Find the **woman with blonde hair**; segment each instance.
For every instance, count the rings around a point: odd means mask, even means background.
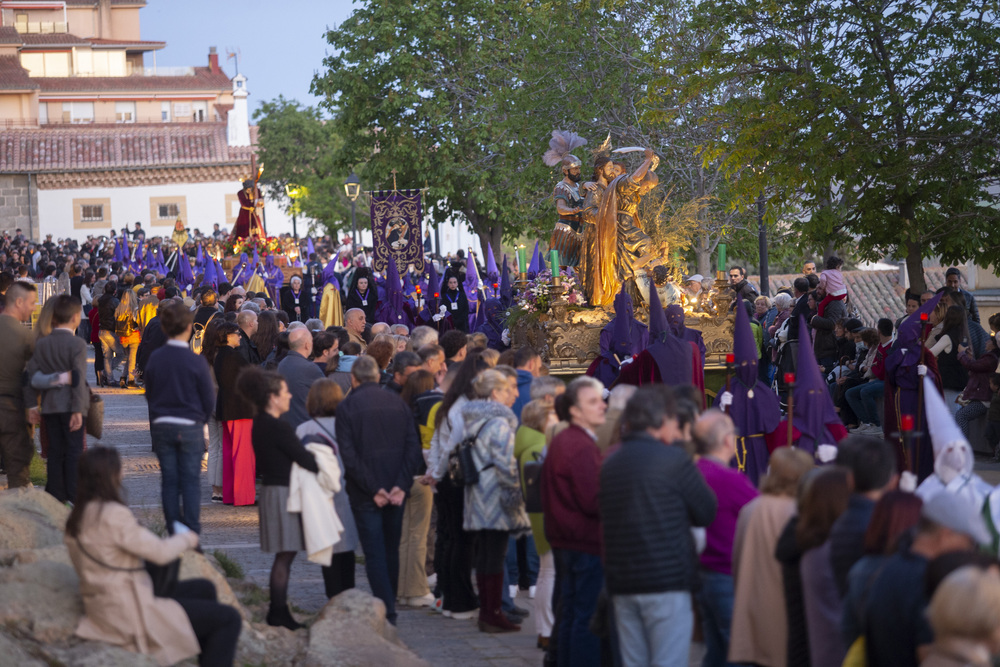
[[[796,496],[800,480],[813,466],[813,457],[798,448],[780,447],[772,454],[768,471],[760,483],[761,495],[743,507],[739,514],[733,551],[734,601],[728,662],[757,664],[767,667],[787,667],[788,635],[787,615],[781,566],[775,556],[778,539],[790,519],[796,512]]]
[[[995,567],[985,570],[973,565],[958,569],[947,576],[934,593],[927,610],[927,614],[935,639],[920,667],[987,667],[991,665],[991,656],[1000,653],[1000,577]]]

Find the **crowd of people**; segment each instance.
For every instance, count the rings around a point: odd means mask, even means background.
[[[238,613],[218,603],[211,583],[194,580],[156,591],[141,562],[164,565],[198,544],[201,527],[201,465],[205,450],[213,503],[258,507],[261,551],[273,555],[266,623],[297,630],[287,593],[298,553],[321,565],[325,592],[331,598],[355,586],[356,556],[363,555],[367,582],[395,625],[399,607],[425,607],[451,622],[473,619],[483,633],[518,632],[531,616],[545,665],[688,665],[692,637],[701,636],[708,665],[987,665],[1000,650],[1000,578],[992,490],[972,470],[972,452],[962,428],[991,411],[998,352],[992,335],[971,333],[979,312],[953,279],[941,293],[907,298],[908,318],[868,328],[846,316],[850,301],[835,257],[819,277],[796,279],[793,293],[758,298],[739,266],[729,273],[735,295],[734,358],[724,387],[705,387],[705,346],[676,304],[663,309],[652,289],[646,323],[637,320],[628,294],[621,293],[590,374],[567,382],[550,375],[538,350],[513,347],[500,315],[510,294],[467,293],[474,258],[436,266],[424,287],[389,268],[385,276],[333,258],[307,288],[304,278],[275,294],[217,280],[182,286],[173,272],[133,271],[98,244],[29,244],[16,238],[3,241],[0,278],[8,353],[0,363],[0,448],[10,487],[26,486],[34,447],[30,427],[41,425],[50,494],[73,507],[65,537],[86,601],[79,636],[116,643],[169,664],[199,654],[201,665],[231,664],[240,625]],[[140,526],[121,499],[121,461],[113,448],[86,447],[88,343],[93,345],[97,384],[144,388],[168,535],[161,539]],[[921,397],[928,471],[920,470],[920,449],[888,425],[909,414],[905,396],[890,413],[880,405],[888,387]],[[337,313],[322,312],[328,285],[336,292]],[[798,375],[774,382],[787,367]]]

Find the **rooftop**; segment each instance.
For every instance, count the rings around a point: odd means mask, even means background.
[[[21,65],[18,56],[0,56],[0,90],[18,90],[39,89],[38,80],[30,77],[27,71]]]
[[[248,165],[253,147],[230,147],[227,142],[227,127],[224,122],[151,125],[138,125],[47,127],[36,129],[13,129],[0,132],[0,173],[48,173],[143,168],[148,169],[171,167],[204,166],[239,163]]]
[[[859,312],[861,321],[867,326],[874,326],[880,318],[888,318],[894,321],[905,314],[904,287],[899,281],[900,275],[899,270],[871,271],[843,271],[851,303]],[[929,290],[935,291],[945,285],[945,267],[924,268],[924,275]],[[780,288],[792,288],[792,282],[803,274],[769,275],[770,296],[774,296]],[[759,276],[749,276],[749,281],[759,288]]]
[[[136,75],[117,77],[38,77],[33,79],[39,83],[42,93],[105,92],[144,92],[164,90],[178,91],[185,90],[228,91],[232,89],[232,84],[229,78],[223,71],[213,72],[208,66],[191,68],[193,74],[185,76],[170,76],[158,75],[152,76]]]

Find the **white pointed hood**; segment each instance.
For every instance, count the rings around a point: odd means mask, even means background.
[[[967,477],[972,473],[974,461],[972,449],[967,439],[955,421],[951,412],[945,404],[933,382],[926,375],[923,379],[924,385],[924,399],[929,435],[933,449],[935,464],[935,472],[946,486],[958,476]]]

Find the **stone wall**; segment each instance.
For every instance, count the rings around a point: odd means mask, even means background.
[[[37,188],[33,178],[25,174],[0,174],[0,232],[7,231],[13,235],[14,229],[21,228],[26,237],[38,239],[38,203]]]

